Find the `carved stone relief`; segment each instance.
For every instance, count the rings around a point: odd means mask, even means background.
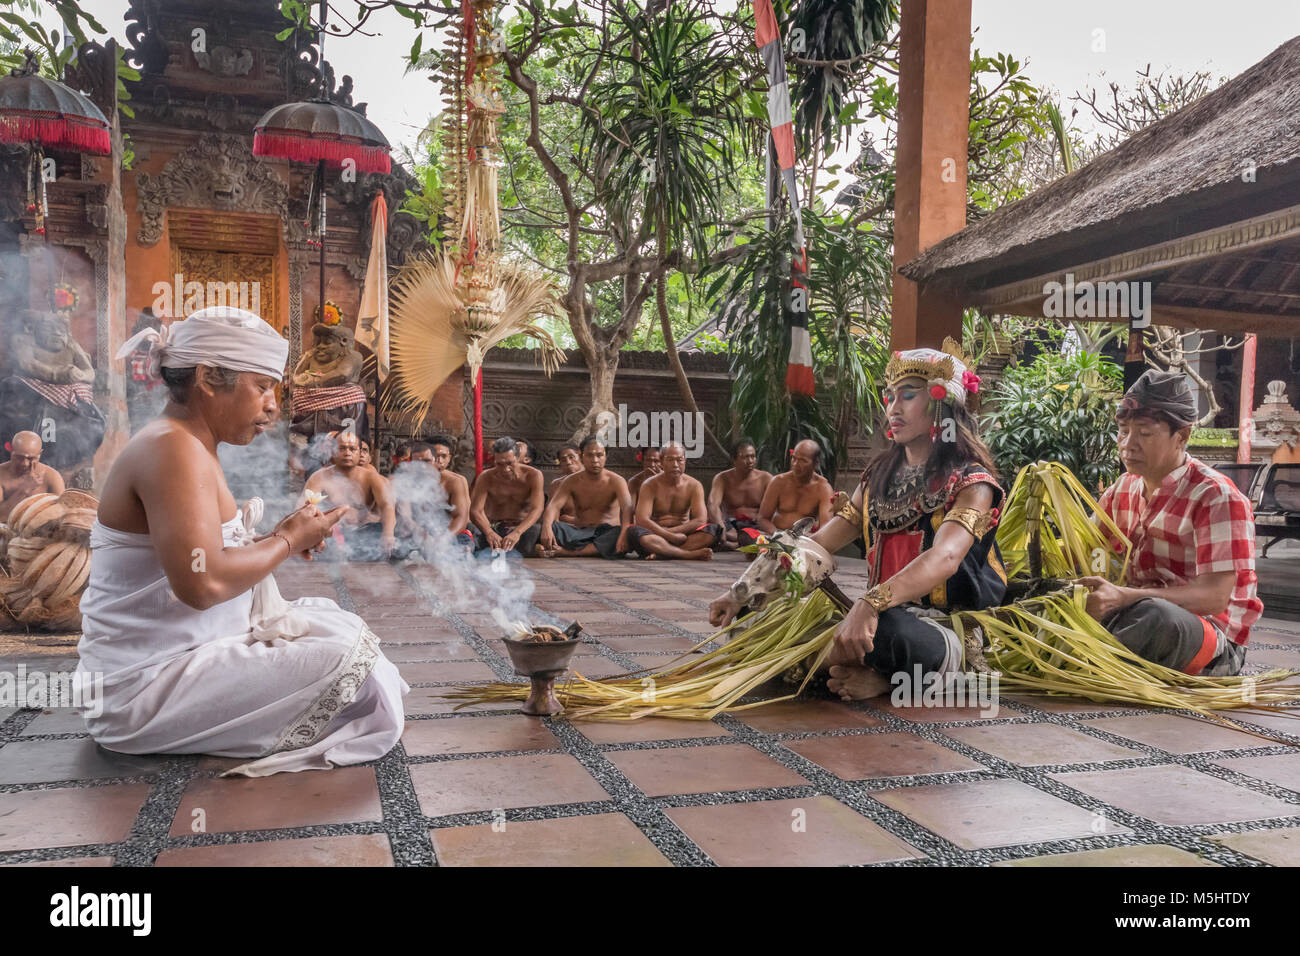
[[[283,222],[288,240],[300,239],[304,233],[300,224],[288,216],[288,188],[271,167],[252,156],[248,140],[240,135],[204,134],[193,146],[174,157],[157,176],[137,173],[138,206],[142,221],[136,239],[143,246],[155,245],[162,236],[165,211],[170,206],[274,214]]]

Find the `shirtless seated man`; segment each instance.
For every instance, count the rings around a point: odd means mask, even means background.
[[[12,436],[10,460],[0,465],[0,523],[4,523],[16,504],[30,496],[43,493],[61,494],[66,488],[60,472],[40,462],[43,446],[42,440],[35,432],[21,431]]]
[[[440,551],[437,540],[444,532],[451,535],[456,545],[470,551],[474,546],[474,536],[468,529],[470,518],[470,494],[468,480],[451,469],[452,455],[452,439],[436,435],[428,442],[414,442],[411,446],[411,459],[394,472],[393,479],[403,537],[401,549],[418,551],[429,561]]]
[[[721,526],[708,523],[703,486],[699,481],[685,474],[685,449],[680,443],[671,442],[663,447],[661,454],[663,472],[645,481],[641,487],[636,507],[636,525],[629,532],[630,542],[637,551],[648,558],[657,557],[684,559],[707,560],[712,557],[711,548],[721,534]]]
[[[603,442],[591,435],[580,443],[580,454],[583,470],[567,477],[559,487],[543,514],[538,554],[545,557],[564,556],[599,556],[607,558],[619,557],[626,552],[633,507],[625,479],[605,468],[606,452]],[[573,522],[560,521],[560,514],[573,513]]]
[[[755,543],[760,534],[757,519],[765,492],[773,479],[770,473],[757,469],[757,450],[752,440],[743,437],[733,448],[732,468],[718,473],[713,480],[707,502],[710,521],[723,529],[716,546],[718,550],[734,550],[741,545]]]
[[[637,460],[644,468],[628,480],[629,493],[635,505],[640,488],[645,481],[661,473],[663,469],[660,449],[655,448],[637,449]]]
[[[546,493],[548,499],[554,497],[561,482],[569,476],[583,470],[580,454],[579,447],[575,442],[565,442],[557,452],[555,457],[559,473],[548,485]],[[561,520],[565,520],[561,515]]]
[[[332,507],[344,505],[350,510],[336,526],[335,539],[343,548],[346,559],[362,561],[386,560],[394,549],[396,516],[391,490],[387,480],[376,471],[360,464],[360,442],[355,432],[344,431],[332,434],[335,447],[331,458],[332,464],[314,472],[306,482],[300,505],[308,500],[308,492],[323,493]]]
[[[475,551],[494,550],[516,550],[525,556],[534,556],[541,529],[539,520],[544,510],[543,491],[543,477],[540,470],[518,462],[515,439],[503,436],[492,443],[493,465],[480,474],[473,485],[470,504],[470,517],[474,527]]]
[[[815,519],[814,531],[826,525],[832,516],[831,505],[835,493],[828,481],[817,472],[821,459],[821,449],[814,440],[802,440],[792,449],[790,470],[774,477],[764,493],[757,518],[758,527],[765,535],[791,528],[800,518],[811,517]]]

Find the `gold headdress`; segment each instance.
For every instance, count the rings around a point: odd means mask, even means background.
[[[972,361],[963,355],[960,345],[952,337],[946,337],[941,350],[922,348],[894,352],[886,367],[885,373],[886,385],[893,386],[906,377],[918,377],[925,380],[933,398],[940,401],[949,398],[964,406],[968,394],[977,393],[980,377],[968,368]]]

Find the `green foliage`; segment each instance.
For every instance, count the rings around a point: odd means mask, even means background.
[[[815,257],[810,260],[808,321],[819,399],[789,396],[784,387],[790,343],[783,299],[789,280],[789,258],[793,237],[793,219],[787,218],[769,233],[760,223],[747,228],[743,258],[711,274],[707,294],[723,302],[739,302],[739,316],[729,330],[733,375],[732,406],[739,432],[755,439],[762,468],[785,470],[787,452],[799,439],[815,439],[826,452],[825,473],[832,478],[844,458],[854,418],[870,427],[871,412],[879,406],[879,386],[888,356],[887,310],[890,255],[888,244],[867,227],[850,227],[840,218],[823,218],[811,209],[803,213],[807,241]]]
[[[885,41],[900,20],[897,0],[802,0],[777,4],[789,67],[793,75],[792,108],[795,124],[795,139],[803,155],[812,155],[818,147],[827,154],[847,141],[849,131],[856,122],[857,103],[851,98],[867,75],[865,58]],[[797,48],[796,39],[802,39],[803,51]]]
[[[1192,428],[1188,447],[1219,448],[1236,447],[1239,443],[1239,437],[1237,429],[1233,428]]]
[[[985,418],[982,431],[1002,475],[1015,475],[1023,466],[1041,460],[1056,460],[1070,469],[1087,489],[1094,490],[1110,484],[1120,473],[1115,438],[1114,408],[1122,392],[1123,370],[1108,359],[1081,350],[1072,352],[1046,351],[1030,363],[1010,366],[985,400],[994,408]]]
[[[741,123],[735,64],[725,57],[704,6],[694,3],[669,3],[659,15],[650,18],[637,8],[614,2],[612,27],[627,37],[608,54],[611,69],[590,85],[579,129],[578,163],[588,169],[601,170],[606,202],[619,217],[631,220],[641,205],[645,224],[653,227],[659,239],[661,260],[673,250],[702,256],[708,249],[721,213],[721,188],[718,171],[734,167],[730,132]]]

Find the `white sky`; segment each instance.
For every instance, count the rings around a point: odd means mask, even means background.
[[[1030,80],[1060,92],[1063,99],[1076,89],[1112,80],[1129,85],[1136,70],[1151,63],[1157,71],[1164,66],[1181,73],[1204,68],[1231,78],[1300,32],[1300,4],[1295,0],[1127,0],[1090,0],[1086,4],[1056,0],[972,0],[976,46],[983,52],[1006,52],[1025,62]],[[405,58],[415,37],[409,21],[387,10],[373,17],[371,27],[379,36],[328,40],[326,52],[338,75],[351,74],[355,82],[354,100],[369,103],[367,115],[384,131],[394,146],[411,145],[429,118],[441,108],[438,88],[421,74],[405,75]],[[82,0],[84,4],[120,42],[124,42],[126,0]],[[1103,31],[1103,52],[1093,52],[1097,30]],[[439,38],[427,33],[424,47],[436,46]],[[349,3],[339,7],[350,14]]]

